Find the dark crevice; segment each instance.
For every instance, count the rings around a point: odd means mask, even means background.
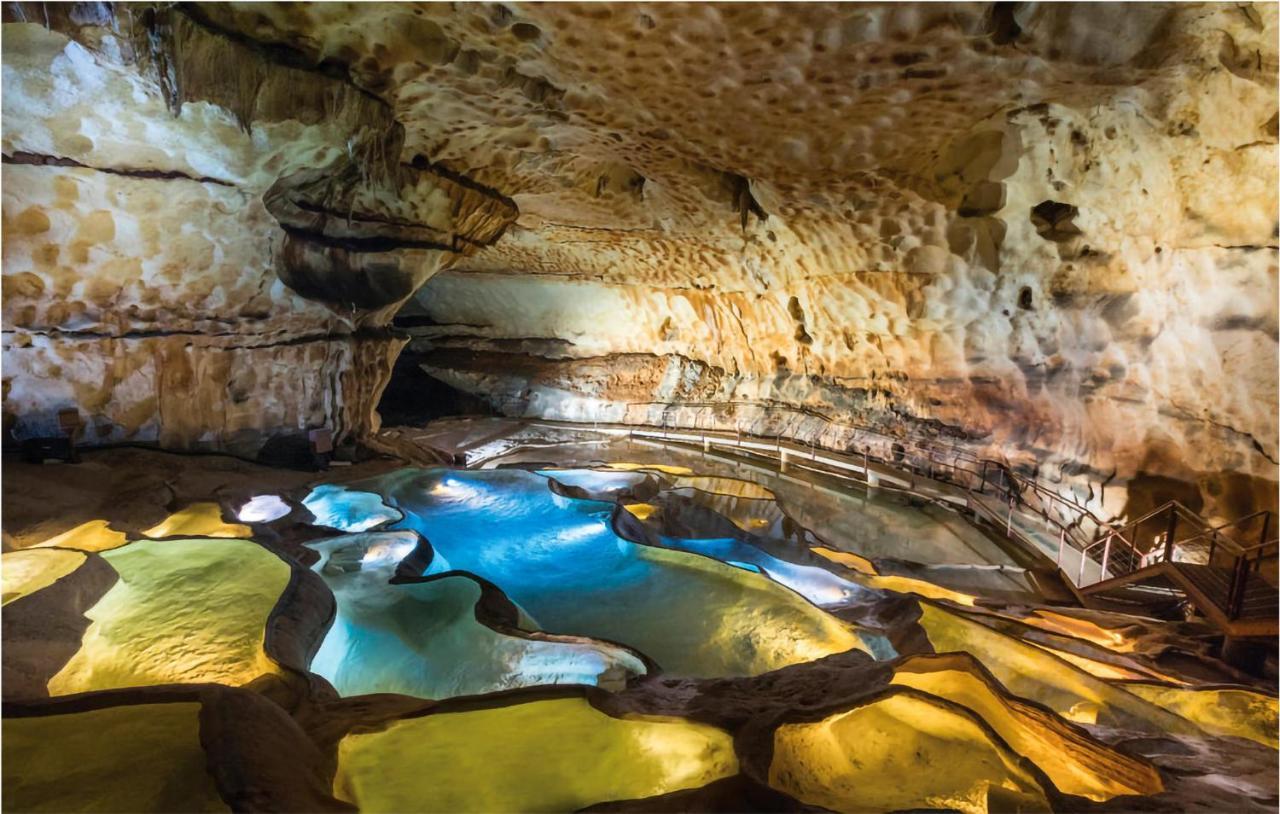
[[[1015,42],[1023,30],[1016,20],[1015,14],[1017,4],[1012,2],[995,2],[991,9],[988,24],[988,29],[992,42],[998,45],[1006,45]]]
[[[1046,200],[1032,207],[1030,214],[1031,221],[1039,235],[1047,240],[1058,242],[1066,241],[1083,233],[1073,221],[1079,213],[1078,208],[1070,204],[1050,200]]]
[[[413,168],[432,172],[463,187],[499,200],[514,210],[518,211],[518,207],[513,199],[494,188],[485,185],[467,176],[457,172],[440,163],[433,163],[420,154],[416,154],[410,164]]]
[[[290,235],[301,240],[323,246],[342,249],[352,254],[379,254],[391,252],[400,249],[423,249],[458,253],[462,253],[461,243],[468,242],[459,236],[454,236],[452,244],[423,240],[397,239],[380,236],[368,237],[335,237],[316,232],[304,230],[281,223],[282,228]]]
[[[3,154],[2,163],[16,165],[53,166],[79,168],[127,177],[157,180],[185,180],[201,183],[209,183],[232,188],[238,188],[235,183],[216,178],[194,176],[178,171],[168,171],[139,169],[96,167],[87,165],[69,158],[17,151],[12,154]]]
[[[350,223],[371,224],[412,229],[422,229],[424,224],[387,217],[365,212],[353,213],[345,216],[319,205],[303,199],[290,199],[290,203],[302,211],[319,214]]]
[[[429,374],[422,368],[422,364],[430,359],[431,354],[418,352],[406,348],[397,358],[387,385],[377,407],[384,426],[419,426],[441,417],[461,415],[497,415],[490,402],[481,396],[460,390]]]
[[[244,338],[254,336],[240,332],[207,333],[195,331],[131,331],[120,333],[106,333],[90,331],[53,329],[27,330],[4,329],[0,334],[7,335],[28,335],[53,337],[64,340],[110,340],[117,341],[180,337],[187,337],[193,339]],[[377,340],[403,338],[400,333],[387,329],[360,329],[349,333],[312,333],[281,340],[267,339],[260,343],[248,342],[216,347],[223,350],[283,347],[326,341],[349,340]]]

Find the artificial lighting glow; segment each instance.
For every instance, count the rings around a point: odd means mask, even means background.
[[[1212,688],[1175,687],[1151,683],[1130,683],[1124,685],[1128,691],[1194,722],[1206,732],[1217,736],[1245,738],[1275,749],[1280,745],[1277,735],[1277,719],[1280,714],[1280,703],[1275,696],[1234,687]]]
[[[922,580],[906,577],[889,575],[877,576],[868,575],[855,577],[859,582],[870,588],[906,594],[914,594],[933,599],[949,601],[960,605],[973,607],[977,597],[956,591]]]
[[[633,503],[631,504],[626,504],[622,507],[639,520],[647,520],[656,514],[659,509],[655,505],[648,503]]]
[[[614,532],[610,520],[616,504],[557,495],[547,477],[519,469],[469,470],[409,469],[381,476],[368,484],[406,512],[401,526],[428,538],[436,555],[454,568],[488,579],[548,632],[618,642],[645,654],[671,672],[694,677],[753,675],[855,648],[884,655],[883,636],[854,629],[763,574],[737,569],[707,554],[632,543]],[[845,584],[838,576],[810,567],[808,577],[827,580],[838,589]],[[754,549],[725,557],[749,563],[761,551]],[[451,491],[445,497],[434,492],[440,482]]]
[[[626,471],[651,470],[670,475],[683,476],[693,475],[693,470],[683,466],[645,463],[623,462],[612,462],[605,464],[605,468]]]
[[[871,561],[859,555],[823,547],[812,547],[810,551],[830,561],[862,573],[876,576],[877,572]]]
[[[303,505],[315,517],[315,524],[353,533],[365,532],[378,526],[401,519],[401,513],[385,504],[378,494],[362,491],[350,490],[340,486],[325,484],[314,488],[303,501]]]
[[[58,549],[24,549],[0,555],[0,584],[2,588],[2,604],[4,605],[45,588],[79,568],[87,559],[86,554],[78,551]]]
[[[414,551],[417,546],[416,540],[398,540],[394,542],[381,542],[371,545],[362,556],[360,561],[363,568],[367,568],[391,566],[393,568]]]
[[[91,622],[82,637],[81,647],[47,683],[50,696],[101,690],[162,684],[211,682],[239,686],[278,669],[262,648],[267,619],[288,584],[291,570],[281,559],[252,541],[233,539],[170,539],[161,541],[142,540],[100,555],[121,578],[84,614]]]
[[[988,734],[976,720],[960,709],[923,693],[902,691],[813,723],[785,724],[775,730],[773,754],[769,770],[769,784],[804,802],[838,812],[891,811],[913,809],[944,809],[976,814],[988,814],[990,801],[1003,811],[1047,811],[1051,808],[1039,783],[1003,741]]]
[[[991,726],[1016,753],[1030,760],[1049,776],[1060,791],[1102,802],[1121,795],[1154,794],[1164,790],[1159,774],[1149,763],[1126,756],[1061,723],[1058,719],[1039,708],[1004,694],[1003,688],[985,678],[972,657],[965,654],[948,654],[939,656],[918,656],[906,660],[898,666],[892,683],[913,688],[964,706]]]
[[[241,507],[237,514],[237,519],[245,523],[261,523],[270,522],[286,516],[292,511],[291,507],[277,495],[260,495],[252,498]]]
[[[1012,693],[1041,703],[1069,720],[1113,726],[1125,726],[1177,734],[1196,734],[1198,730],[1188,721],[1117,687],[1032,644],[992,629],[963,615],[922,601],[920,623],[936,652],[970,652]]]
[[[774,500],[774,493],[767,488],[753,482],[734,478],[695,475],[677,477],[675,482],[676,488],[691,488],[713,494],[755,500]]]
[[[208,759],[200,740],[200,702],[174,703],[126,703],[99,709],[3,719],[4,769],[3,801],[6,810],[29,812],[108,811],[125,812],[212,812],[229,811],[206,767]]]
[[[1135,648],[1135,641],[1122,632],[1105,628],[1090,620],[1036,608],[1030,616],[1019,617],[1019,622],[1074,638],[1082,639],[1109,649],[1124,653],[1133,652]]]
[[[579,697],[508,704],[497,708],[435,713],[390,722],[382,731],[347,735],[338,744],[334,793],[364,811],[416,811],[428,797],[435,811],[462,812],[529,811],[573,811],[596,803],[647,797],[700,786],[739,772],[731,734],[714,727],[678,718],[653,716],[622,720],[601,712]],[[429,767],[429,771],[387,771],[390,765]]]

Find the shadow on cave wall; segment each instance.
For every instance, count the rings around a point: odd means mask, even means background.
[[[397,359],[389,382],[377,407],[383,426],[420,426],[439,418],[464,415],[477,416],[497,415],[487,402],[475,396],[456,389],[424,372],[420,366],[430,355],[406,348]]]

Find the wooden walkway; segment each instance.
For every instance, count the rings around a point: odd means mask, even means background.
[[[1234,604],[1231,595],[1234,574],[1231,568],[1165,560],[1143,566],[1141,555],[1121,546],[1101,548],[1099,542],[1081,549],[1020,500],[1008,501],[1001,493],[986,490],[985,470],[982,488],[975,488],[932,468],[926,471],[850,451],[842,452],[801,444],[782,438],[768,439],[727,432],[538,420],[529,423],[582,430],[590,426],[595,432],[709,450],[714,448],[776,460],[781,473],[793,466],[871,486],[883,485],[967,510],[971,515],[1019,544],[1027,571],[1034,572],[1048,602],[1112,609],[1125,608],[1132,613],[1151,615],[1159,609],[1172,613],[1184,602],[1190,602],[1213,624],[1230,637],[1274,637],[1280,633],[1277,621],[1280,591],[1257,573],[1243,573],[1243,596]],[[1187,512],[1186,508],[1170,504],[1169,508]],[[1207,528],[1198,515],[1194,519]]]
[[[1086,596],[1146,608],[1182,601],[1189,601],[1210,621],[1231,637],[1274,637],[1280,634],[1280,625],[1277,620],[1277,609],[1280,605],[1280,591],[1256,573],[1247,574],[1238,614],[1230,614],[1232,574],[1227,568],[1207,565],[1178,562],[1158,562],[1132,572],[1098,582],[1081,589]]]

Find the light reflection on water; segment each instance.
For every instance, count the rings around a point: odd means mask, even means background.
[[[877,636],[862,633],[818,609],[810,600],[835,601],[860,589],[828,572],[784,562],[737,541],[668,541],[671,550],[635,544],[615,534],[610,523],[613,503],[565,497],[551,491],[547,478],[522,470],[465,471],[406,469],[352,487],[384,496],[387,503],[403,511],[405,518],[391,527],[419,531],[452,569],[472,573],[495,584],[536,623],[549,632],[615,641],[633,647],[655,660],[667,672],[695,676],[750,675],[854,648],[885,653],[885,643]],[[595,483],[591,472],[575,475],[578,484],[597,492],[616,487],[617,475],[606,473]],[[753,564],[750,571],[722,560]]]

